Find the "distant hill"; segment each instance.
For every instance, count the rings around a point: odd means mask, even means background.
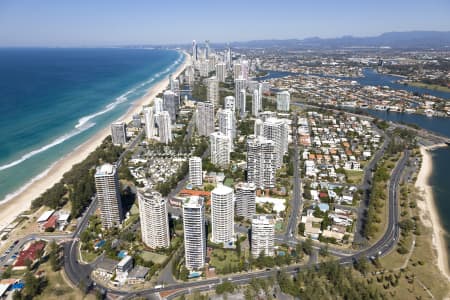
[[[414,48],[418,49],[433,48],[446,48],[450,49],[450,31],[410,31],[408,32],[392,32],[384,33],[378,36],[370,37],[361,37],[345,36],[337,38],[324,38],[314,37],[302,39],[270,40],[258,40],[243,42],[235,42],[231,43],[231,47],[260,48],[296,48],[300,49],[305,48],[340,48],[357,47],[361,48],[366,47],[388,47],[396,49]]]

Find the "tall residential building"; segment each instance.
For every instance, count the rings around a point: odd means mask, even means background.
[[[172,142],[171,120],[169,113],[167,111],[163,111],[155,115],[155,117],[158,125],[158,129],[159,139],[161,143],[163,143],[167,144],[171,142]]]
[[[224,99],[224,109],[230,109],[233,113],[235,112],[236,102],[235,97],[233,96],[226,96]]]
[[[203,177],[202,176],[202,159],[199,157],[193,157],[189,158],[189,179],[190,183],[194,186],[200,186],[203,184],[202,181]]]
[[[233,66],[233,75],[235,79],[240,78],[238,77],[242,77],[242,65],[239,63],[234,63]]]
[[[235,197],[236,211],[236,215],[244,218],[251,219],[256,212],[256,205],[255,201],[256,197],[256,186],[254,183],[240,182],[235,187]]]
[[[152,139],[155,135],[155,123],[153,109],[152,107],[144,107],[143,111],[144,115],[145,125],[145,131],[147,138],[148,139]]]
[[[246,80],[248,79],[249,71],[250,67],[249,69],[249,61],[247,60],[242,60],[241,63],[241,71],[242,77]]]
[[[241,114],[241,107],[244,106],[243,109],[245,112],[245,100],[246,102],[245,96],[243,100],[243,97],[242,90],[246,91],[245,90],[246,86],[246,80],[241,77],[235,79],[235,101],[237,111]]]
[[[262,104],[263,100],[262,102],[263,92],[263,83],[258,83],[258,92],[260,99],[261,103],[260,107],[260,111],[264,110],[263,109]]]
[[[127,139],[126,136],[126,124],[123,122],[116,122],[111,124],[111,129],[112,143],[115,145],[123,145],[125,144]]]
[[[201,60],[198,66],[199,72],[201,77],[207,77],[209,76],[210,68],[209,69],[210,65],[209,60]]]
[[[198,135],[203,136],[209,136],[213,131],[214,133],[214,104],[210,102],[197,102],[196,120],[196,124]]]
[[[211,52],[209,42],[209,40],[205,40],[205,57],[207,60],[210,56]]]
[[[227,73],[226,64],[224,63],[218,63],[216,66],[216,75],[219,82],[225,82],[226,74]]]
[[[168,90],[163,93],[163,105],[164,111],[166,111],[169,113],[171,122],[175,123],[179,107],[179,102],[178,95],[172,91]]]
[[[203,202],[199,196],[192,196],[185,199],[182,206],[183,212],[184,245],[185,247],[185,264],[187,269],[192,270],[199,270],[204,267],[206,255],[206,242],[207,234],[205,226],[205,208]]]
[[[252,136],[254,135],[248,137],[247,142],[247,181],[255,184],[256,188],[264,189],[275,187],[276,161],[277,157],[276,148],[274,141],[265,138],[261,136]]]
[[[96,168],[95,179],[95,183],[98,200],[98,204],[103,228],[109,229],[110,228],[119,226],[121,224],[123,217],[123,212],[119,189],[120,187],[116,167],[110,164],[104,164]]]
[[[224,245],[229,243],[233,241],[234,235],[234,220],[233,197],[233,189],[223,185],[219,184],[216,188],[212,190],[211,195],[211,212],[212,234],[211,241],[218,244],[223,243]]]
[[[287,91],[282,91],[277,93],[276,102],[277,100],[277,110],[280,111],[289,111],[290,107],[290,93]]]
[[[258,88],[253,91],[252,98],[252,115],[256,117],[260,116],[259,115],[259,113],[262,109],[261,103],[261,99]]]
[[[207,101],[211,102],[212,103],[216,106],[218,106],[219,102],[219,82],[217,78],[217,77],[214,76],[207,79]]]
[[[197,45],[195,40],[193,40],[192,45],[192,57],[193,61],[197,61],[198,59],[198,50]]]
[[[236,132],[236,123],[235,116],[232,110],[228,109],[222,109],[218,111],[218,117],[219,131],[226,135],[230,137],[231,143],[234,140]]]
[[[240,108],[239,110],[241,118],[244,118],[246,114],[246,90],[244,89],[243,88],[240,92],[240,96],[239,101],[241,101],[240,104]]]
[[[134,114],[132,120],[133,127],[137,128],[141,128],[142,125],[141,120],[141,116],[138,114]]]
[[[140,218],[142,239],[145,245],[153,249],[162,248],[166,248],[170,246],[169,224],[168,219],[167,204],[166,199],[163,198],[160,193],[148,189],[146,190],[138,190],[138,194]]]
[[[256,215],[252,217],[251,238],[251,253],[254,258],[257,258],[262,253],[266,256],[274,256],[274,246],[275,224],[275,218],[270,215]]]
[[[228,47],[228,49],[226,55],[226,59],[227,69],[230,70],[231,68],[232,59],[232,55],[231,48]]]
[[[154,111],[154,114],[156,114],[160,112],[164,111],[164,100],[161,98],[158,97],[154,99],[154,103],[153,107]]]
[[[186,67],[186,69],[184,79],[185,83],[189,85],[191,87],[193,84],[195,77],[195,70],[193,66],[191,65],[190,65]]]
[[[254,125],[254,135],[257,136],[263,136],[263,121],[260,119],[256,119]]]
[[[263,136],[266,138],[275,142],[276,151],[277,155],[277,167],[281,167],[283,162],[283,158],[284,154],[288,152],[288,126],[284,120],[271,117],[265,120],[263,124]]]
[[[215,132],[210,135],[210,147],[211,161],[214,165],[226,168],[230,164],[231,141],[229,136],[224,134],[221,132]]]

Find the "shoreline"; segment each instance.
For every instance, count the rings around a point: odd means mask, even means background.
[[[415,187],[419,189],[423,196],[422,206],[419,201],[419,206],[422,211],[421,217],[423,225],[432,229],[432,247],[436,250],[437,256],[436,264],[441,273],[450,281],[450,273],[448,265],[448,256],[446,242],[444,236],[445,231],[442,227],[436,207],[435,201],[432,188],[428,181],[432,173],[433,165],[432,158],[428,147],[421,146],[420,150],[422,157],[422,164],[416,180]],[[429,220],[424,220],[424,216],[429,218]]]
[[[19,216],[25,211],[30,209],[31,202],[56,183],[60,181],[63,175],[71,169],[73,165],[83,161],[89,154],[95,150],[110,133],[110,128],[108,126],[99,130],[96,134],[67,154],[60,158],[40,174],[32,181],[24,189],[20,191],[13,197],[4,203],[0,203],[0,232],[7,227]],[[157,82],[140,98],[136,99],[125,113],[115,121],[131,121],[134,114],[141,112],[143,105],[151,104],[156,95],[163,91],[169,85],[169,77],[168,75]],[[174,77],[178,77],[185,69],[189,62],[189,56],[183,51],[179,52],[184,56],[183,61],[172,74]]]

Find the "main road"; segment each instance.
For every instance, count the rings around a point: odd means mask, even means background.
[[[285,242],[289,241],[292,237],[296,235],[297,230],[298,216],[302,209],[301,188],[299,158],[298,133],[297,135],[298,121],[297,114],[295,114],[292,123],[292,132],[294,148],[293,177],[293,191],[291,205],[291,213],[290,213],[284,238]]]

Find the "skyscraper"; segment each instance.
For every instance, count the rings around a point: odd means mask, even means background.
[[[233,96],[226,96],[224,99],[224,108],[226,109],[230,109],[234,114],[236,105],[235,97]]]
[[[214,133],[214,104],[210,102],[197,102],[196,121],[196,125],[198,134],[201,136],[209,136],[213,131]]]
[[[194,61],[197,61],[198,59],[198,50],[197,45],[195,40],[193,40],[192,45],[192,57]]]
[[[254,135],[248,137],[247,142],[247,181],[255,184],[256,188],[264,189],[275,187],[276,159],[277,157],[275,143],[271,140],[269,140],[261,136],[252,136]]]
[[[211,163],[217,166],[224,167],[224,168],[228,166],[230,162],[231,140],[228,136],[220,132],[215,132],[210,135],[210,138]]]
[[[246,80],[248,79],[249,71],[249,61],[247,60],[242,60],[241,63],[241,71],[242,77]]]
[[[241,91],[244,90],[245,92],[246,85],[246,81],[242,77],[238,77],[240,78],[235,79],[235,90],[236,108],[239,113],[241,113],[241,106],[244,105],[244,112],[245,110],[245,99],[242,99],[243,95]]]
[[[280,111],[289,111],[290,107],[290,93],[287,91],[282,91],[277,93],[277,110]]]
[[[198,196],[192,196],[185,199],[182,206],[183,212],[184,246],[185,244],[185,264],[187,269],[192,270],[197,270],[202,269],[205,263],[206,251],[206,238],[207,234],[205,226],[205,210],[203,202]]]
[[[189,179],[190,183],[194,186],[201,186],[203,177],[202,176],[202,159],[199,157],[193,157],[189,158]]]
[[[226,58],[227,69],[230,70],[231,68],[232,58],[232,54],[231,49],[229,46],[227,51]]]
[[[261,99],[258,88],[253,91],[252,100],[252,115],[256,117],[258,117],[261,110]]]
[[[172,91],[168,90],[163,93],[163,105],[164,111],[166,111],[169,113],[171,122],[174,123],[176,122],[176,118],[178,111],[179,107],[179,103],[178,96]]]
[[[232,110],[228,109],[221,109],[222,110],[219,110],[217,116],[218,114],[219,131],[224,134],[230,137],[231,143],[234,140],[236,131],[236,122],[234,114]]]
[[[115,145],[124,145],[126,142],[126,124],[123,122],[116,122],[111,124],[111,129],[112,143]]]
[[[256,212],[256,205],[255,201],[256,197],[256,185],[253,183],[240,182],[235,186],[236,194],[235,192],[236,215],[244,218],[251,219]]]
[[[243,89],[240,91],[240,95],[239,99],[240,103],[240,107],[239,109],[241,118],[244,118],[246,114],[246,91],[247,90]]]
[[[233,66],[233,75],[235,79],[239,78],[240,76],[242,79],[242,65],[239,63],[234,63]]]
[[[158,98],[158,97],[154,99],[154,103],[153,107],[154,111],[154,114],[156,114],[164,110],[164,104],[163,104],[164,102],[162,98]]]
[[[211,49],[210,51],[210,49],[209,40],[205,40],[205,58],[208,59],[209,59]]]
[[[153,249],[162,248],[166,248],[170,246],[169,226],[166,200],[162,197],[160,193],[148,189],[146,190],[138,190],[138,194],[140,218],[142,240],[144,244]]]
[[[153,111],[153,107],[144,107],[143,111],[144,115],[145,123],[145,131],[147,138],[148,139],[152,139],[155,135],[155,123]]]
[[[211,212],[212,234],[211,239],[213,243],[221,244],[219,243],[227,244],[233,240],[234,236],[234,220],[233,197],[233,189],[223,185],[219,184],[216,188],[212,190],[211,195]]]
[[[116,169],[116,167],[110,164],[104,164],[96,168],[95,179],[95,183],[98,200],[98,204],[103,228],[107,229],[118,226],[121,224],[123,217],[122,203],[121,202],[119,187],[120,187]]]
[[[176,102],[179,107],[180,103],[180,83],[179,79],[172,79],[170,83],[170,90],[175,93]]]
[[[225,63],[218,63],[216,66],[216,75],[219,82],[225,82],[226,74],[226,67]]]
[[[212,103],[216,106],[220,105],[219,104],[219,82],[217,78],[217,77],[214,76],[207,79],[207,101],[208,101]]]
[[[171,120],[171,119],[169,114],[167,111],[163,111],[159,113],[155,116],[158,126],[158,131],[160,142],[163,143],[167,144],[171,142],[172,142]]]
[[[262,253],[266,256],[274,256],[274,248],[275,220],[273,216],[269,215],[256,215],[252,217],[251,238],[251,251],[252,257],[257,258]]]
[[[263,136],[263,121],[260,119],[256,119],[254,125],[254,135],[257,136]]]
[[[271,117],[264,121],[263,126],[263,136],[266,138],[275,142],[276,151],[277,155],[277,167],[281,167],[283,160],[283,155],[287,152],[288,148],[288,126],[284,120]]]

